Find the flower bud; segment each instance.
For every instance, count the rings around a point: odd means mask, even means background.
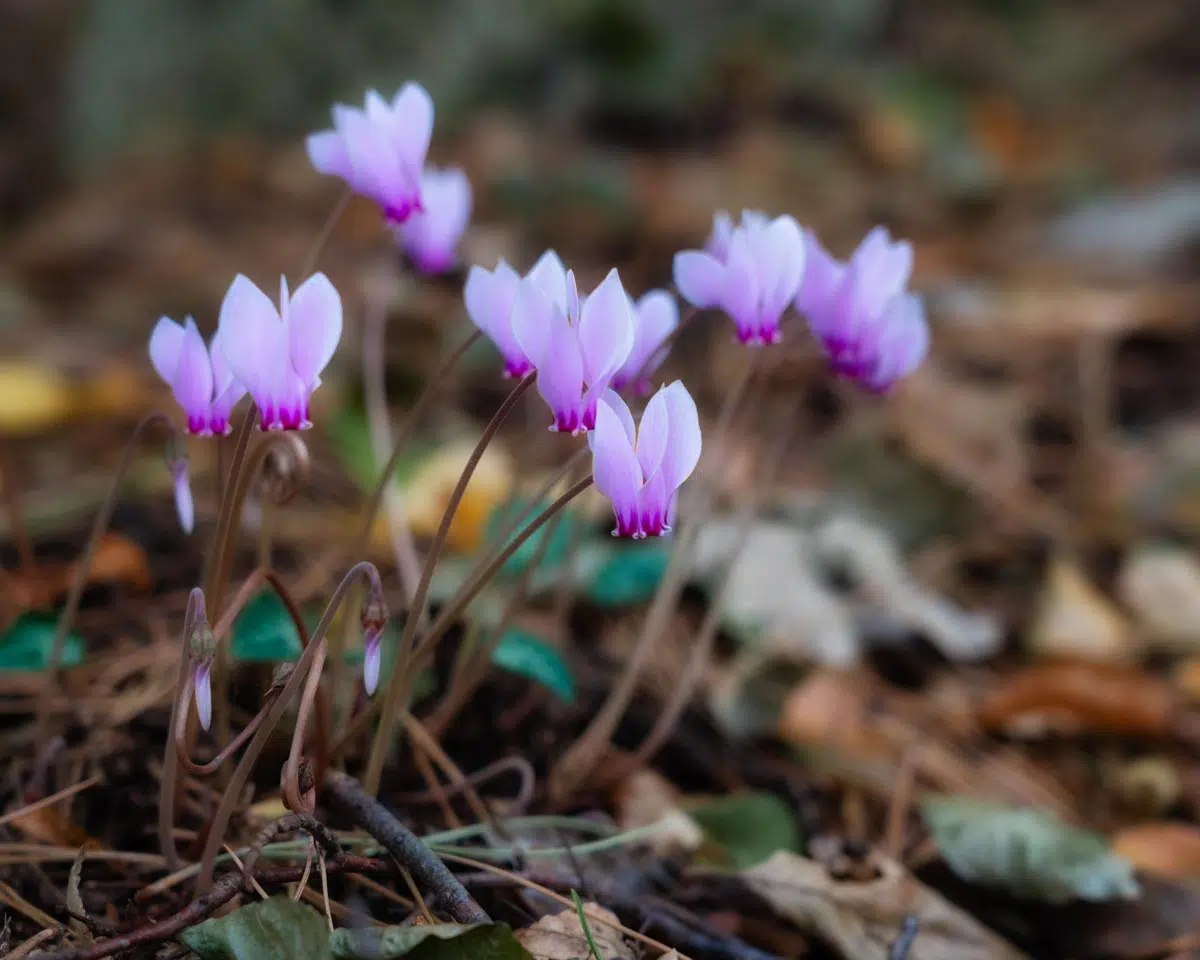
[[[362,608],[361,619],[364,647],[364,686],[368,695],[373,695],[378,685],[381,663],[381,646],[382,634],[389,615],[386,603],[381,592],[373,585],[369,591]]]
[[[192,668],[192,683],[198,718],[203,729],[208,730],[211,724],[212,714],[211,681],[211,669],[216,649],[215,637],[204,613],[202,602],[196,619],[191,628],[187,639],[189,660]]]
[[[176,508],[182,530],[189,535],[194,529],[194,504],[189,481],[189,459],[184,441],[173,431],[168,437],[165,454],[166,465],[173,479]]]

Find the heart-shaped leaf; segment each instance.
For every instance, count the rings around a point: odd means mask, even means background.
[[[57,615],[30,611],[20,615],[0,636],[0,672],[8,671],[38,672],[47,669],[53,649],[53,644],[57,626]],[[65,667],[76,666],[83,659],[84,641],[78,634],[71,632],[66,638],[62,651],[60,665]]]
[[[492,661],[496,666],[536,681],[545,686],[567,703],[574,702],[575,684],[569,667],[558,649],[539,637],[518,628],[509,628],[501,637],[492,655]]]
[[[733,866],[740,869],[752,867],[764,861],[778,851],[799,852],[800,831],[791,809],[778,797],[770,793],[750,792],[713,799],[687,808],[686,812],[700,825],[709,841],[708,858],[720,866]]]
[[[343,960],[397,960],[403,956],[414,960],[532,960],[531,956],[515,938],[508,925],[499,923],[478,924],[430,924],[400,927],[338,929],[329,938],[332,955]]]
[[[330,960],[329,934],[324,918],[312,908],[286,897],[276,897],[271,899],[246,905],[223,917],[207,920],[183,931],[180,936],[185,945],[205,960]]]

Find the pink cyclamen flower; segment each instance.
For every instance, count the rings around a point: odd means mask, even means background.
[[[803,283],[796,298],[796,307],[807,316],[809,324],[837,374],[856,380],[869,391],[881,393],[918,366],[929,348],[929,330],[920,298],[905,289],[912,268],[913,252],[909,242],[892,242],[886,228],[876,227],[866,236],[848,262],[843,264],[827,253],[811,231],[805,231],[809,259]]]
[[[666,358],[669,348],[662,346],[663,342],[679,325],[678,305],[670,295],[659,289],[645,294],[631,305],[635,322],[634,345],[626,362],[612,378],[611,386],[616,391],[631,385],[639,393],[649,393],[651,386],[650,377]]]
[[[704,251],[689,250],[675,254],[674,279],[682,296],[700,309],[716,307],[725,311],[735,323],[738,339],[747,344],[773,344],[780,339],[779,324],[782,315],[799,288],[805,269],[805,245],[800,228],[791,216],[783,216],[770,220],[760,212],[744,211],[740,225],[734,226],[727,213],[718,213],[714,218],[714,227]]]
[[[513,332],[513,307],[522,276],[501,258],[493,272],[475,265],[469,271],[464,290],[464,298],[468,314],[475,326],[487,336],[501,353],[505,361],[504,373],[505,377],[521,377],[533,371],[534,365],[524,353]],[[553,296],[565,283],[565,269],[558,255],[552,250],[547,250],[527,274]]]
[[[240,274],[231,285],[220,308],[218,341],[237,378],[244,384],[259,409],[261,429],[303,429],[310,427],[309,398],[321,382],[319,375],[333,355],[342,331],[342,304],[339,294],[322,272],[309,277],[289,298],[286,279],[282,277],[279,309],[250,279]]]
[[[573,271],[563,271],[557,256],[549,261],[544,256],[536,269],[519,283],[511,314],[512,334],[521,350],[537,370],[537,388],[555,415],[550,429],[574,433],[594,428],[597,402],[618,370],[624,365],[634,345],[634,321],[631,303],[614,268],[592,294],[580,300]]]
[[[193,319],[189,315],[182,325],[165,316],[160,318],[151,335],[149,349],[152,364],[158,373],[171,387],[177,401],[186,413],[188,433],[200,435],[224,435],[230,431],[229,419],[233,408],[247,391],[236,378],[219,345],[220,333],[214,335],[211,345],[206,347]]]
[[[676,491],[693,471],[700,457],[702,443],[696,405],[682,382],[678,380],[662,388],[649,400],[636,430],[629,408],[615,392],[609,390],[598,405],[595,430],[588,437],[593,456],[593,475],[596,488],[612,501],[617,523],[613,535],[640,538],[669,532],[674,513]]]
[[[307,138],[306,145],[311,162],[319,172],[340,177],[354,190],[380,204],[388,221],[394,224],[403,223],[414,213],[423,209],[422,174],[431,136],[434,116],[434,104],[425,88],[411,81],[402,87],[390,104],[372,89],[366,94],[364,110],[338,104],[333,107],[334,129],[314,133]]]
[[[423,210],[415,213],[395,229],[397,239],[419,270],[428,273],[441,273],[449,271],[457,261],[457,246],[469,222],[472,206],[472,192],[470,183],[464,172],[457,167],[441,170],[431,167],[426,169],[422,177],[422,194]]]

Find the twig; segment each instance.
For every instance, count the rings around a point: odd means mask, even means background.
[[[45,942],[63,933],[61,928],[47,928],[40,931],[5,955],[5,960],[17,960],[30,954]]]
[[[325,788],[334,800],[352,814],[356,822],[386,848],[402,867],[408,869],[419,882],[434,892],[440,905],[459,923],[491,922],[487,915],[433,851],[394,817],[353,779],[335,771],[327,779]]]

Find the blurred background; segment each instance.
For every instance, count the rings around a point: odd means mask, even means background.
[[[1200,679],[1200,254],[1200,5],[1172,0],[740,0],[0,0],[0,436],[10,459],[6,488],[37,540],[38,567],[19,572],[11,509],[0,522],[7,591],[4,619],[52,608],[134,422],[170,397],[147,364],[146,340],[157,317],[193,315],[207,334],[233,275],[244,272],[269,292],[282,271],[294,282],[342,187],[310,169],[303,135],[328,125],[330,106],[418,79],[437,102],[433,161],[464,166],[475,189],[475,213],[461,250],[464,264],[527,266],[553,246],[589,287],[615,264],[632,294],[670,285],[673,253],[703,244],[717,209],[791,213],[842,257],[878,222],[911,241],[934,335],[930,360],[882,402],[835,384],[799,321],[790,320],[784,345],[764,352],[755,400],[709,456],[723,499],[698,551],[690,599],[616,742],[640,743],[673,683],[733,543],[731,508],[752,493],[762,498],[747,552],[737,564],[703,715],[691,712],[659,759],[678,788],[720,792],[749,784],[785,797],[806,837],[827,829],[869,844],[878,838],[901,770],[925,787],[1038,806],[1105,833],[1141,867],[1162,853],[1176,880],[1200,875],[1200,782],[1193,762]],[[273,519],[277,557],[305,601],[325,595],[351,515],[376,472],[362,400],[362,318],[372,302],[387,310],[387,389],[396,423],[434,366],[468,331],[460,273],[424,279],[407,272],[373,205],[354,200],[335,224],[320,261],[347,301],[346,337],[315,403],[314,474],[304,495]],[[600,502],[587,536],[594,563],[547,611],[533,603],[520,622],[575,658],[552,678],[579,700],[548,707],[502,685],[449,734],[447,746],[471,770],[489,762],[500,709],[504,747],[528,754],[539,772],[596,708],[628,652],[666,558],[663,543],[614,559]],[[113,581],[175,617],[201,566],[200,545],[176,534],[160,453],[138,457],[99,579]],[[482,346],[460,368],[400,471],[417,535],[428,537],[480,427],[505,393],[494,354]],[[513,485],[562,460],[577,445],[544,433],[543,411],[531,402],[510,424],[481,469],[450,542],[458,555],[476,550]],[[688,327],[662,375],[683,377],[710,418],[744,361],[725,318],[712,315]],[[78,621],[92,651],[161,641],[168,691],[175,657],[156,621],[93,591]],[[1200,915],[1192,904],[1119,955],[1101,950],[1102,927],[1055,923],[1026,936],[1048,956],[1138,956]],[[1177,833],[1122,845],[1120,830],[1149,817],[1186,825],[1193,855],[1181,866]],[[192,445],[201,526],[212,518],[211,445]],[[779,475],[764,493],[756,473],[785,424],[790,439]],[[6,662],[0,639],[0,690],[27,696],[41,688]],[[23,670],[38,669],[46,630],[20,639]],[[114,729],[138,715],[83,689]],[[1015,750],[1004,737],[1020,729],[1066,736]],[[728,745],[767,733],[771,746],[743,756]],[[250,531],[268,523],[257,498],[246,515]],[[1062,659],[1100,672],[1055,675]],[[374,555],[390,557],[382,527]]]

